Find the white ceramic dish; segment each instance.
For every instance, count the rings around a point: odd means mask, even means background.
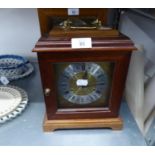
[[[28,103],[28,97],[26,92],[22,89],[18,87],[7,85],[9,86],[0,86],[0,123],[3,123],[11,119],[16,117],[17,115],[22,114],[20,113],[24,110]]]

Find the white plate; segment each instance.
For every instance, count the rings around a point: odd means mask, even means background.
[[[28,102],[28,97],[26,92],[22,89],[18,87],[12,86],[8,85],[10,86],[0,86],[0,123],[4,123],[6,121],[11,119],[15,117],[22,112],[25,108]]]

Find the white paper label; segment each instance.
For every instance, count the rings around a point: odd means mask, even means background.
[[[76,81],[76,85],[79,86],[87,86],[88,84],[88,80],[86,79],[79,79]]]
[[[9,84],[9,80],[6,78],[8,77],[2,76],[0,78],[1,83],[5,85]]]
[[[79,15],[79,8],[68,8],[68,15],[72,16]]]
[[[91,38],[72,38],[71,41],[71,47],[74,48],[92,48],[92,42]]]

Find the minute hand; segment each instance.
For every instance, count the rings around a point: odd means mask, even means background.
[[[98,85],[105,85],[105,83],[101,82],[103,83],[96,83],[89,85],[88,83],[87,87],[90,87]]]

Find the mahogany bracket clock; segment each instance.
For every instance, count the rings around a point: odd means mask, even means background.
[[[119,116],[119,111],[129,63],[131,54],[135,48],[131,40],[117,31],[104,26],[105,20],[95,19],[100,12],[106,13],[105,9],[93,9],[93,11],[79,11],[77,16],[67,15],[67,9],[39,9],[39,16],[41,27],[42,36],[35,45],[33,52],[37,52],[41,76],[44,95],[46,108],[45,118],[43,127],[45,132],[57,129],[72,128],[101,128],[106,127],[114,129],[121,129],[123,125],[122,119]],[[89,18],[84,19],[86,12],[89,13]],[[106,19],[104,14],[102,14],[103,18]]]

